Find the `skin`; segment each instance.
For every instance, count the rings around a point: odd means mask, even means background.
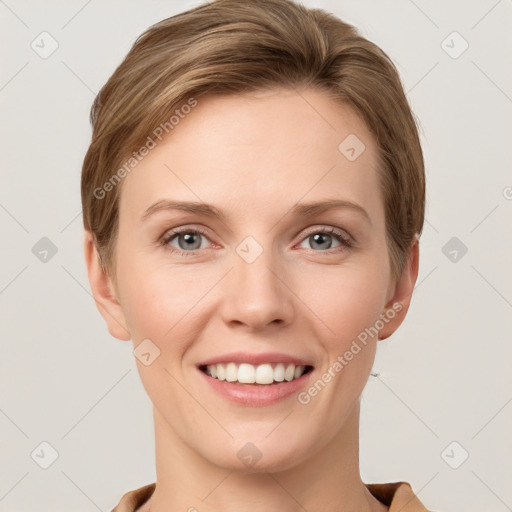
[[[241,95],[199,97],[197,106],[122,182],[119,235],[116,248],[117,273],[114,281],[101,270],[90,232],[85,231],[84,246],[89,278],[94,297],[113,337],[133,341],[134,348],[148,337],[162,352],[148,367],[136,359],[141,380],[154,406],[157,485],[152,497],[141,510],[160,512],[172,510],[226,511],[383,511],[389,509],[370,494],[359,477],[359,399],[371,371],[378,340],[388,338],[404,320],[418,272],[418,242],[413,243],[402,277],[392,280],[386,241],[384,206],[376,166],[376,143],[365,124],[350,107],[335,103],[318,89],[295,90],[276,89]],[[367,327],[371,326],[395,303],[402,308],[307,405],[299,404],[296,394],[271,406],[250,407],[234,404],[216,394],[199,375],[195,364],[217,355],[235,351],[282,352],[309,360],[315,366],[309,382],[314,383]],[[225,214],[224,220],[175,210],[161,211],[141,222],[145,209],[161,199],[201,201],[215,206]],[[309,202],[338,198],[362,205],[370,219],[350,208],[330,210],[315,217],[294,218],[289,211],[298,202]],[[189,251],[182,235],[163,245],[159,241],[175,227],[204,228],[206,236],[197,235],[196,255],[181,255],[171,249]],[[356,134],[367,148],[355,161],[349,161],[337,147],[350,134]],[[263,253],[250,265],[236,253],[236,247],[249,235],[261,245]],[[245,466],[236,454],[249,441],[263,454],[255,466]],[[352,237],[353,247],[345,247],[327,233],[317,244],[311,235],[336,227]]]

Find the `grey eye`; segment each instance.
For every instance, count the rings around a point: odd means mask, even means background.
[[[185,232],[177,233],[172,236],[167,242],[174,247],[177,247],[171,243],[176,240],[178,244],[177,248],[185,251],[189,250],[193,251],[201,248],[201,238],[205,236],[200,233],[195,231],[187,231]]]
[[[316,249],[325,251],[343,244],[337,239],[339,235],[335,236],[326,232],[319,232],[310,235],[304,239],[304,242],[309,241],[309,248]],[[339,244],[337,245],[333,245],[333,242]]]

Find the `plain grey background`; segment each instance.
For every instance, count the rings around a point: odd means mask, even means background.
[[[512,317],[511,255],[512,183],[512,65],[512,1],[306,0],[305,5],[325,8],[358,27],[361,33],[381,46],[398,65],[411,105],[420,121],[427,172],[427,219],[421,242],[420,275],[407,320],[391,339],[380,342],[373,376],[363,393],[361,428],[361,471],[364,482],[408,481],[428,508],[439,511],[512,511],[512,378],[510,374]],[[82,162],[90,139],[89,111],[93,98],[128,51],[137,36],[155,22],[199,4],[195,1],[131,0],[50,1],[0,0],[0,77],[1,147],[0,225],[2,236],[0,275],[0,511],[109,511],[125,492],[155,480],[152,407],[139,379],[130,343],[111,338],[91,296],[83,256],[79,181]]]

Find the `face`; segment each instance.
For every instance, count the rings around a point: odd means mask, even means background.
[[[254,470],[287,469],[304,461],[337,439],[356,406],[372,367],[378,338],[387,337],[401,324],[418,269],[408,265],[400,282],[392,281],[387,247],[383,198],[379,186],[375,140],[361,119],[348,106],[340,106],[318,90],[292,91],[279,89],[235,96],[202,96],[193,110],[123,179],[119,215],[119,234],[116,248],[117,286],[106,280],[116,300],[105,297],[97,285],[100,275],[89,259],[89,276],[111,334],[121,339],[132,339],[135,347],[145,347],[147,365],[136,359],[142,382],[155,407],[155,416],[172,437],[208,461],[225,468],[249,470],[243,454],[262,454]],[[261,384],[228,380],[251,381],[256,375]]]

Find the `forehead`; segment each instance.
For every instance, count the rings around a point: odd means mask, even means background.
[[[189,113],[174,118],[172,130],[160,140],[153,136],[156,145],[123,180],[120,205],[120,217],[135,220],[154,202],[167,198],[186,201],[203,201],[232,211],[233,215],[254,215],[255,210],[269,216],[278,212],[275,208],[289,208],[300,200],[329,199],[333,198],[353,200],[377,217],[382,211],[376,166],[377,162],[375,141],[362,119],[349,107],[335,102],[324,92],[313,89],[302,90],[274,89],[243,94],[219,96],[211,95],[196,98],[197,104]]]

